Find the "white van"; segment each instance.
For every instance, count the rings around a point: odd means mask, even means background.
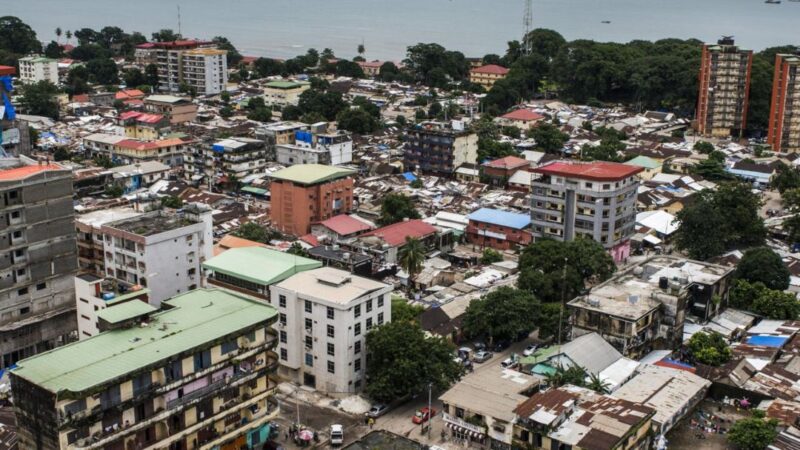
[[[343,436],[343,426],[339,424],[331,425],[330,432],[330,439],[332,445],[339,445],[343,444],[344,437]]]

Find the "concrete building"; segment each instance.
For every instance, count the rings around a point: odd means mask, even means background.
[[[27,84],[36,83],[42,81],[47,81],[55,85],[59,84],[58,71],[58,60],[40,56],[27,56],[19,59],[19,78],[22,83]]]
[[[391,286],[365,278],[359,277],[342,270],[326,267],[298,273],[270,287],[273,304],[276,298],[279,318],[276,328],[279,334],[280,374],[326,394],[346,396],[361,391],[365,385],[366,361],[365,336],[372,328],[391,321]]]
[[[256,128],[255,133],[256,138],[265,141],[268,159],[272,161],[276,160],[276,146],[294,143],[295,139],[295,132],[309,129],[309,125],[301,122],[283,121],[263,125]]]
[[[150,186],[160,180],[167,178],[171,169],[169,166],[157,161],[144,161],[144,162],[121,166],[117,166],[108,170],[111,176],[110,182],[114,185],[122,188],[125,194]]]
[[[615,261],[622,261],[630,255],[630,237],[634,234],[636,197],[639,180],[637,176],[643,169],[637,166],[605,162],[580,163],[565,161],[556,161],[530,170],[542,176],[532,181],[532,213],[534,238],[548,238],[564,241],[571,241],[578,237],[594,239],[610,252]]]
[[[0,213],[5,218],[2,222],[3,233],[0,237],[0,340],[1,367],[5,368],[24,358],[53,348],[74,339],[76,330],[73,279],[77,269],[77,262],[72,193],[72,171],[57,164],[37,162],[25,157],[0,159]]]
[[[676,349],[683,341],[683,331],[686,314],[691,314],[704,322],[716,316],[727,303],[732,268],[724,266],[669,256],[656,256],[618,273],[610,279],[592,288],[588,294],[577,297],[568,303],[573,338],[594,332],[599,334],[625,356],[637,359],[656,349]]]
[[[271,174],[271,219],[274,226],[283,232],[298,236],[309,233],[312,224],[326,220],[336,215],[349,213],[353,207],[353,170],[337,167],[313,164],[291,166]]]
[[[212,255],[213,238],[212,231],[212,210],[199,204],[189,204],[177,212],[157,210],[134,217],[103,224],[100,228],[103,238],[105,276],[111,277],[132,285],[140,285],[151,290],[150,303],[157,307],[165,300],[177,294],[199,288],[202,281],[202,263]]]
[[[502,251],[523,248],[532,242],[532,236],[530,232],[531,224],[531,215],[488,208],[482,208],[467,216],[469,221],[466,231],[467,241],[473,245],[482,248],[491,248]]]
[[[186,98],[169,95],[152,95],[144,98],[144,110],[150,113],[163,115],[168,119],[170,124],[177,124],[194,121],[197,115],[198,109],[198,105],[194,104],[190,99]]]
[[[475,164],[477,159],[478,141],[477,134],[464,130],[463,123],[455,121],[450,125],[438,122],[424,122],[408,129],[405,136],[406,144],[404,155],[404,165],[407,171],[419,170],[426,172],[445,174],[453,174],[458,167],[465,163]]]
[[[124,164],[132,164],[155,160],[172,167],[183,167],[184,155],[193,154],[196,142],[190,139],[176,138],[171,138],[152,141],[147,142],[122,136],[110,134],[96,133],[83,138],[83,147],[90,156],[105,156],[111,159],[113,163]]]
[[[437,228],[430,224],[418,219],[412,219],[388,225],[360,235],[357,239],[347,244],[347,247],[359,253],[369,255],[372,259],[373,272],[378,272],[396,266],[402,249],[406,244],[406,238],[419,239],[427,252],[452,248],[453,236],[452,230],[440,233]]]
[[[800,50],[795,54],[777,54],[776,56],[769,124],[767,141],[775,152],[800,152]]]
[[[515,156],[509,156],[485,162],[481,166],[481,177],[484,182],[496,186],[504,188],[508,183],[509,179],[519,170],[526,170],[530,167],[530,163],[526,160]]]
[[[321,242],[332,243],[336,243],[343,240],[348,240],[353,238],[360,234],[371,230],[373,226],[359,218],[342,214],[330,218],[311,226],[311,233]]]
[[[701,64],[699,75],[699,92],[696,116],[696,129],[700,135],[713,137],[727,137],[732,136],[741,138],[746,128],[753,52],[736,46],[732,37],[724,37],[715,44],[704,44],[702,49]]]
[[[278,315],[273,307],[220,290],[198,290],[172,298],[164,303],[170,308],[161,312],[140,301],[129,302],[103,310],[100,315],[101,334],[22,361],[10,375],[20,448],[50,450],[65,449],[118,449],[141,448],[178,449],[205,448],[238,449],[250,442],[263,442],[270,421],[278,416],[279,408],[275,398],[277,383],[273,376],[278,363],[274,350],[276,339],[272,326]]]
[[[129,207],[120,207],[118,208],[106,208],[81,214],[75,217],[75,226],[77,230],[78,264],[81,272],[93,274],[99,277],[105,277],[104,237],[101,226],[107,223],[137,217],[143,213]]]
[[[351,136],[347,132],[324,133],[316,133],[305,131],[296,131],[294,143],[281,144],[276,146],[276,159],[278,163],[288,166],[299,164],[340,165],[352,162],[353,144]]]
[[[77,309],[78,334],[80,339],[85,339],[96,335],[100,332],[98,315],[104,309],[131,301],[137,301],[149,303],[149,290],[137,285],[130,285],[111,278],[102,278],[90,273],[85,273],[75,277],[75,293]]]
[[[642,181],[649,181],[658,174],[662,173],[663,165],[661,162],[647,156],[641,156],[641,155],[633,158],[624,164],[640,167],[644,170],[638,174]]]
[[[507,75],[510,69],[497,65],[491,64],[473,68],[469,71],[469,82],[483,86],[487,91],[499,80],[504,79]]]
[[[272,303],[270,296],[270,286],[302,271],[315,269],[323,266],[321,262],[287,253],[260,247],[253,246],[229,249],[203,263],[203,268],[208,272],[207,284],[231,290],[260,299],[268,303]]]
[[[145,43],[135,47],[135,60],[144,66],[151,63],[158,65],[159,84],[158,89],[163,92],[178,93],[183,83],[195,89],[198,95],[209,95],[218,94],[226,89],[227,83],[227,52],[216,48],[213,42],[190,40]]]
[[[264,86],[264,98],[266,106],[277,106],[281,107],[289,105],[298,106],[300,95],[304,92],[310,89],[310,83],[298,81],[271,81]]]
[[[535,127],[545,119],[545,116],[528,109],[517,109],[494,119],[494,122],[501,126],[513,126],[518,128],[523,131],[527,131]]]
[[[236,180],[240,181],[249,175],[263,172],[266,165],[266,153],[265,144],[262,140],[244,137],[232,137],[215,142],[201,152],[196,152],[186,155],[184,166],[187,179],[209,185],[230,185]]]

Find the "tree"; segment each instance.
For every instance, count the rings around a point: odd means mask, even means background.
[[[407,57],[404,61],[405,66],[415,79],[430,87],[446,88],[450,81],[460,81],[466,79],[469,71],[469,64],[461,52],[449,51],[440,45],[431,43],[420,43],[407,48]]]
[[[503,257],[501,253],[491,248],[487,248],[483,250],[481,259],[481,263],[485,265],[489,265],[498,262],[503,261]]]
[[[149,80],[142,71],[137,68],[127,69],[123,74],[123,79],[126,86],[131,87],[139,86],[143,85],[147,85]]]
[[[45,56],[49,58],[57,59],[63,57],[64,52],[62,46],[55,41],[50,41],[45,47],[44,52]]]
[[[367,335],[366,344],[369,357],[366,372],[367,377],[366,392],[369,396],[377,401],[388,403],[408,395],[426,391],[430,382],[436,390],[443,390],[459,379],[464,367],[453,359],[454,346],[440,337],[428,337],[418,324],[402,321],[394,321],[371,330]]]
[[[176,33],[171,29],[163,29],[159,31],[152,33],[152,40],[156,42],[170,42],[175,41],[181,39],[181,35]]]
[[[273,59],[267,58],[257,58],[254,64],[254,68],[256,73],[261,77],[265,77],[277,75],[281,74],[285,69],[283,63],[279,61]]]
[[[116,184],[112,184],[112,185],[107,186],[105,190],[105,195],[107,195],[113,198],[117,198],[121,197],[124,193],[124,191],[122,187]]]
[[[334,92],[323,92],[318,90],[310,89],[305,91],[300,95],[298,105],[303,114],[314,112],[319,114],[329,121],[335,120],[340,111],[345,109],[349,106],[343,99],[340,93]]]
[[[485,139],[479,138],[478,143],[478,162],[497,159],[507,156],[516,156],[519,154],[509,142],[500,142],[493,139],[483,138]]]
[[[234,113],[233,109],[229,106],[227,105],[219,109],[219,114],[221,117],[226,119],[232,117]]]
[[[89,74],[85,66],[81,65],[77,65],[68,72],[65,89],[66,89],[67,93],[73,96],[88,92],[89,87],[88,82]]]
[[[787,165],[783,162],[779,162],[776,168],[776,174],[771,181],[771,185],[780,192],[783,193],[789,189],[800,188],[800,171]]]
[[[750,310],[753,312],[774,320],[796,320],[800,311],[800,303],[794,293],[768,289],[764,289],[758,297],[754,300]]]
[[[359,55],[363,55],[365,52],[365,47],[363,43],[360,43],[357,48],[357,52]]]
[[[93,158],[93,163],[96,165],[107,169],[115,166],[114,162],[106,155],[98,155]]]
[[[714,191],[704,191],[698,194],[694,202],[676,214],[676,220],[681,222],[673,240],[678,248],[687,251],[691,258],[703,260],[716,256],[732,248],[762,245],[766,236],[766,231],[763,221],[758,215],[761,202],[748,185],[741,183],[723,183]],[[712,234],[707,231],[715,230]]]
[[[406,218],[411,219],[419,219],[420,215],[414,207],[412,200],[404,195],[399,193],[390,193],[384,197],[381,207],[381,215],[377,222],[382,226],[384,226],[399,222]]]
[[[736,445],[739,450],[765,450],[776,437],[778,433],[776,429],[778,422],[774,419],[766,420],[759,417],[752,417],[739,420],[732,426],[728,432],[727,437],[730,442]]]
[[[304,247],[298,242],[293,242],[291,246],[287,249],[287,253],[290,254],[302,257],[308,257],[308,253]]]
[[[413,322],[417,323],[419,320],[419,316],[426,310],[423,306],[416,304],[409,304],[404,298],[398,297],[392,297],[391,312],[392,322]]]
[[[227,59],[227,66],[230,68],[236,67],[243,58],[243,57],[239,52],[227,38],[220,36],[216,36],[211,40],[216,43],[218,48],[227,52],[226,61]]]
[[[336,63],[335,68],[335,74],[340,77],[359,78],[364,78],[364,73],[361,67],[357,63],[350,61],[345,60],[341,60]]]
[[[65,33],[66,41],[67,44],[69,44],[71,39],[73,35],[71,31],[69,30],[68,29]]]
[[[788,289],[791,275],[788,269],[784,264],[781,257],[768,247],[757,247],[746,251],[738,265],[734,277],[746,280],[751,283],[756,282],[761,282],[770,289],[781,290]]]
[[[715,366],[719,366],[730,360],[732,353],[724,338],[721,334],[714,332],[706,332],[702,331],[692,335],[687,346],[693,359],[698,362],[708,365]]]
[[[557,342],[558,340],[559,328],[561,331],[561,341],[567,341],[569,334],[569,312],[563,311],[564,307],[559,303],[546,303],[542,305],[540,312],[538,335],[539,339],[546,340],[552,338]],[[559,324],[559,318],[561,323]]]
[[[585,161],[601,161],[620,162],[623,160],[621,153],[627,146],[615,138],[603,138],[598,146],[586,144],[582,147],[581,155],[581,159]]]
[[[561,364],[559,364],[555,367],[555,371],[547,374],[545,379],[549,387],[556,388],[568,384],[579,386],[583,386],[586,374],[584,369],[581,367],[576,365],[572,365],[566,368]]]
[[[414,189],[420,189],[424,186],[423,185],[422,181],[418,178],[417,178],[410,183],[409,186]]]
[[[46,116],[51,118],[57,120],[59,116],[59,105],[55,98],[59,91],[57,87],[48,81],[38,81],[40,82],[24,85],[21,90],[22,96],[22,103],[29,114]]]
[[[237,230],[232,233],[234,236],[253,241],[263,243],[269,243],[269,235],[266,229],[262,226],[255,222],[248,222],[240,226],[238,230]]]
[[[463,323],[463,327],[466,334],[472,337],[487,337],[491,342],[516,340],[519,336],[528,334],[535,328],[539,317],[540,303],[533,295],[526,291],[519,290],[508,286],[503,286],[478,299],[471,302],[466,310]]]
[[[392,62],[387,62],[383,63],[379,69],[378,78],[382,81],[387,82],[391,82],[396,81],[401,78],[401,73],[399,68]]]
[[[409,275],[410,279],[420,272],[427,252],[424,245],[419,239],[408,236],[406,236],[405,243],[399,252],[398,259],[401,266]]]
[[[113,60],[106,58],[99,58],[97,59],[93,59],[88,62],[86,66],[88,72],[90,76],[90,80],[96,83],[106,85],[119,83],[117,64]]]
[[[706,141],[699,141],[694,144],[693,149],[698,152],[702,154],[709,154],[715,151],[714,145]]]
[[[605,381],[595,374],[589,374],[589,382],[585,384],[585,387],[601,394],[610,394],[609,384]]]
[[[336,119],[340,128],[358,134],[369,134],[379,129],[381,125],[379,121],[364,108],[359,107],[342,110],[337,116]]]
[[[556,126],[545,123],[533,129],[530,133],[530,137],[533,138],[536,143],[536,148],[547,153],[561,153],[564,145],[568,140],[569,136],[559,130]]]
[[[517,286],[532,293],[544,302],[558,302],[570,300],[580,294],[585,288],[586,281],[591,279],[598,282],[608,279],[616,269],[613,260],[600,244],[590,239],[579,239],[566,242],[551,240],[541,240],[530,245],[524,249],[519,261],[520,272]]]
[[[725,169],[724,160],[710,157],[705,160],[699,162],[689,168],[689,172],[693,175],[696,175],[704,179],[715,182],[730,181],[735,179],[736,177]]]
[[[33,53],[41,53],[41,43],[38,39],[36,34],[30,26],[23,22],[19,18],[12,16],[4,16],[0,18],[0,50],[4,50],[12,54],[22,56]]]
[[[161,206],[174,209],[180,209],[183,205],[183,201],[179,197],[173,196],[166,196],[161,198]]]
[[[62,147],[58,147],[54,152],[53,155],[53,159],[56,161],[65,161],[70,160],[71,156],[70,152],[66,149]],[[31,137],[31,141],[33,142],[33,137]]]
[[[59,27],[58,26],[55,30],[55,33],[57,37],[57,43],[60,43],[60,39],[63,33],[61,28]]]
[[[158,66],[151,63],[146,66],[145,69],[146,84],[151,85],[149,86],[157,87],[159,83]]]

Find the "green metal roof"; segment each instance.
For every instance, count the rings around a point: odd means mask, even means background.
[[[271,178],[281,180],[289,181],[300,184],[316,184],[344,177],[355,173],[354,170],[340,167],[316,164],[297,164],[278,171],[271,174]]]
[[[98,318],[113,324],[148,314],[157,310],[157,308],[142,301],[135,300],[118,304],[102,310],[97,313]]]
[[[182,294],[164,302],[173,308],[151,315],[148,326],[111,330],[20,361],[12,373],[52,392],[64,394],[69,392],[80,393],[112,381],[126,378],[130,373],[220,339],[238,331],[253,326],[264,325],[278,314],[272,306],[220,289],[199,289]]]
[[[106,301],[107,306],[114,305],[123,302],[132,298],[143,296],[150,293],[150,290],[147,288],[143,288],[135,291],[129,291],[126,293],[118,296]]]
[[[655,169],[661,167],[661,163],[651,158],[646,156],[640,155],[624,163],[630,165],[641,167],[648,169]]]
[[[251,186],[246,186],[241,188],[241,191],[258,195],[265,195],[269,192],[267,189],[259,188]]]
[[[230,249],[202,263],[204,268],[261,285],[269,285],[277,283],[299,272],[322,267],[322,263],[319,261],[261,247],[245,247]]]
[[[292,81],[273,81],[266,84],[266,87],[272,88],[283,89],[289,89],[301,87],[307,84],[307,83],[296,82]]]

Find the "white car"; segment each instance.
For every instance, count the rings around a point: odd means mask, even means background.
[[[330,432],[330,440],[332,445],[339,445],[343,444],[343,426],[339,424],[331,425]]]
[[[527,357],[528,356],[530,356],[534,354],[538,348],[539,347],[535,344],[529,344],[523,351],[523,355]]]
[[[514,365],[514,361],[513,358],[509,357],[501,362],[501,367],[504,368],[508,368]]]

